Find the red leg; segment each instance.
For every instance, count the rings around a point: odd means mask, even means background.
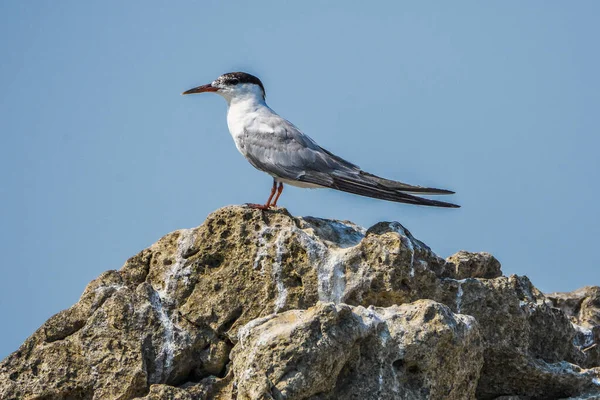
[[[251,208],[265,210],[269,209],[271,206],[271,201],[273,197],[275,194],[277,187],[277,183],[274,179],[270,195],[266,203],[266,204],[263,205],[251,203],[247,203],[246,205]]]
[[[280,181],[279,186],[277,192],[277,194],[272,204],[273,207],[275,207],[277,206],[277,202],[283,190],[283,185]]]

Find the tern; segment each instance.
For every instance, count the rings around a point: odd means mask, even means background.
[[[244,72],[232,72],[221,75],[211,83],[193,88],[182,93],[183,95],[210,92],[221,95],[228,102],[227,121],[229,130],[240,153],[256,168],[270,175],[273,179],[273,184],[266,204],[247,204],[252,207],[265,210],[276,206],[285,184],[305,188],[329,188],[364,196],[396,202],[428,206],[456,208],[461,206],[450,203],[423,198],[411,194],[434,195],[454,194],[454,191],[412,185],[384,178],[371,174],[320,146],[290,122],[280,116],[266,104],[264,87],[259,78]]]

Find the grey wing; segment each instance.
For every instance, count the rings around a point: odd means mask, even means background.
[[[325,177],[336,171],[360,171],[359,167],[333,154],[317,145],[315,141],[300,131],[295,126],[282,118],[271,126],[250,127],[238,139],[238,144],[242,153],[255,168],[284,179],[296,181],[301,181],[308,175],[321,174]],[[324,179],[330,183],[331,179]],[[309,183],[321,184],[315,182]]]
[[[459,207],[454,204],[417,197],[406,193],[439,194],[450,194],[455,192],[445,190],[411,185],[387,179],[362,171],[359,167],[324,149],[288,121],[282,118],[272,125],[253,128],[244,132],[242,136],[238,138],[240,150],[254,167],[276,177],[335,189],[364,196],[377,198],[390,201],[441,207]]]

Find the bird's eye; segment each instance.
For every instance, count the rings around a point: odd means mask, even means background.
[[[234,78],[230,80],[229,83],[231,85],[237,85],[239,82],[240,81],[236,78]]]

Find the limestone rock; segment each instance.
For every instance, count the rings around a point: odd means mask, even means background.
[[[460,252],[444,261],[397,222],[381,222],[366,230],[349,222],[294,217],[282,209],[264,212],[243,207],[228,207],[215,211],[197,228],[172,232],[127,261],[119,271],[109,271],[92,281],[76,304],[50,318],[19,349],[0,363],[0,398],[73,399],[159,399],[304,398],[321,399],[348,398],[376,398],[373,389],[384,398],[472,398],[491,399],[501,396],[520,396],[526,398],[557,398],[600,393],[599,364],[598,288],[584,288],[581,293],[542,295],[525,276],[500,277],[500,263],[489,254]]]
[[[501,266],[498,260],[490,254],[485,252],[475,253],[465,251],[461,251],[447,258],[447,261],[453,265],[454,273],[452,277],[456,279],[477,278],[496,278],[502,276]]]
[[[546,296],[552,306],[560,309],[570,320],[576,332],[574,340],[575,345],[588,355],[588,359],[592,360],[588,364],[598,366],[600,362],[600,287],[596,286],[587,286],[571,292],[566,292],[547,294]]]
[[[536,289],[527,278],[514,276],[491,279],[446,280],[447,289],[443,293],[456,292],[454,305],[448,298],[447,302],[454,311],[475,317],[479,324],[484,344],[484,363],[477,391],[477,399],[492,399],[502,393],[514,394],[534,398],[560,398],[598,389],[595,383],[597,371],[584,369],[598,366],[597,360],[577,346],[577,331],[561,311],[548,305],[543,294]]]
[[[231,354],[238,399],[303,399],[308,398],[331,399],[386,399],[403,398],[426,399],[472,399],[483,360],[481,342],[476,321],[471,317],[453,314],[447,307],[429,300],[422,300],[411,304],[384,308],[368,308],[320,303],[307,310],[293,310],[252,321],[239,331],[240,341]]]
[[[575,324],[591,329],[600,325],[600,286],[587,286],[572,292],[547,294],[546,296],[551,302],[553,306],[562,310],[571,320]]]

